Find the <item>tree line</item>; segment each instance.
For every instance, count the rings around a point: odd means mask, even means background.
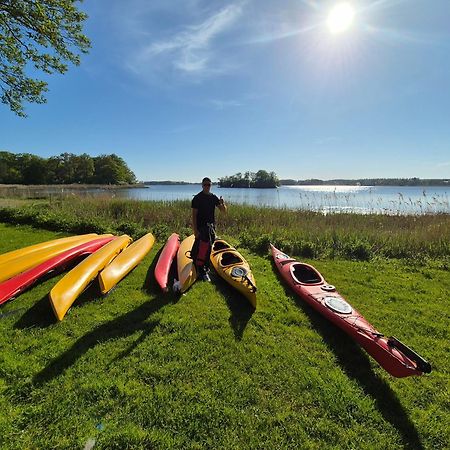
[[[131,184],[136,183],[136,177],[122,158],[114,154],[92,157],[86,153],[79,155],[65,153],[47,158],[42,157],[28,153],[22,153],[16,154],[5,151],[0,151],[0,184],[32,184],[36,185],[45,184]]]
[[[280,180],[280,185],[335,185],[366,186],[448,186],[450,183],[450,179],[422,179],[414,177],[412,178],[384,178],[362,179],[334,179],[330,180],[310,179],[304,180],[284,179]]]
[[[219,187],[244,188],[274,188],[279,186],[279,180],[275,172],[268,172],[264,170],[258,170],[256,173],[247,171],[243,174],[240,172],[234,175],[219,178]]]

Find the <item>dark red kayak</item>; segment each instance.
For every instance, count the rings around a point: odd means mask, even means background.
[[[175,257],[180,246],[180,239],[178,234],[173,233],[168,239],[158,259],[154,274],[156,280],[164,292],[168,292],[168,285],[167,287],[169,273],[172,263]]]
[[[40,279],[54,271],[61,272],[74,261],[93,253],[112,240],[115,236],[99,237],[100,238],[79,245],[56,256],[0,284],[0,305],[11,299],[16,297],[25,290],[30,287]]]
[[[296,261],[271,245],[272,256],[279,271],[284,279],[300,298],[309,304],[321,314],[344,331],[366,350],[387,372],[396,377],[404,377],[431,372],[431,365],[418,354],[394,337],[387,337],[379,332],[356,310],[339,294],[334,286],[328,284],[317,270],[310,265]]]

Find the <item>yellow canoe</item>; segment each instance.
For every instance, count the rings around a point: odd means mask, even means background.
[[[57,319],[61,321],[70,307],[76,299],[97,275],[100,271],[112,261],[131,241],[130,237],[126,235],[122,235],[107,244],[86,258],[63,277],[52,289],[49,294],[50,302]]]
[[[3,264],[5,262],[9,262],[16,258],[26,255],[28,255],[34,252],[59,245],[65,243],[71,242],[86,237],[94,237],[98,235],[96,233],[83,235],[73,236],[52,240],[29,246],[19,249],[8,252],[0,255],[0,264]]]
[[[188,258],[194,242],[196,236],[192,235],[182,241],[178,250],[177,257],[178,279],[178,291],[182,293],[188,290],[191,285],[196,281],[197,276],[196,269],[193,263],[192,259]]]
[[[101,293],[105,294],[110,290],[133,269],[137,266],[151,249],[155,241],[154,236],[150,233],[148,233],[130,245],[107,266],[101,271],[98,277]]]
[[[213,245],[210,259],[215,269],[219,275],[233,287],[243,294],[248,300],[256,309],[256,292],[257,290],[255,280],[249,265],[242,255],[238,251],[225,241],[221,240],[216,240]]]
[[[100,237],[97,235],[87,235],[84,237],[78,237],[78,239],[74,239],[60,243],[56,245],[42,249],[38,249],[28,254],[24,254],[9,261],[0,264],[0,283],[8,279],[40,264],[55,256],[56,256],[76,246],[93,240]]]

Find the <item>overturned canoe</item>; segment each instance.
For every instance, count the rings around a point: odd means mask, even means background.
[[[95,278],[101,270],[111,262],[131,241],[130,237],[125,235],[116,238],[104,246],[99,250],[89,256],[64,276],[52,289],[49,294],[50,302],[57,319],[61,321],[68,310],[75,300],[83,291]]]
[[[31,254],[34,252],[57,246],[61,244],[72,242],[86,237],[90,237],[94,238],[98,236],[94,232],[93,234],[89,234],[73,236],[52,240],[29,246],[19,249],[8,252],[0,255],[0,264],[11,261],[16,258]]]
[[[238,251],[225,241],[217,239],[213,244],[210,259],[217,273],[228,283],[244,295],[254,308],[256,308],[256,292],[257,290],[255,280],[249,265],[245,259]]]
[[[66,251],[48,260],[43,263],[16,276],[0,284],[0,305],[13,298],[14,298],[37,282],[41,278],[50,274],[54,275],[63,271],[71,264],[77,260],[91,254],[112,240],[112,236],[105,237],[100,236],[92,241],[84,243]]]
[[[155,241],[154,236],[150,233],[148,233],[130,245],[124,250],[108,265],[100,272],[98,277],[101,293],[105,294],[110,290],[133,269],[138,265],[151,249]]]
[[[196,281],[197,275],[196,269],[191,258],[190,257],[190,253],[195,240],[195,235],[191,235],[184,239],[181,243],[177,253],[178,282],[174,285],[174,289],[181,293],[186,292],[192,284]]]
[[[74,247],[83,243],[91,241],[99,237],[96,235],[86,235],[83,237],[78,237],[78,239],[62,242],[56,245],[42,249],[40,249],[28,254],[24,254],[9,261],[7,261],[0,265],[0,283],[14,276],[40,264]]]
[[[168,239],[162,251],[161,252],[156,265],[154,273],[156,281],[164,292],[168,292],[168,278],[170,269],[174,259],[180,246],[180,239],[179,234],[173,233]]]
[[[431,372],[431,365],[411,349],[394,337],[387,337],[379,332],[356,310],[340,295],[334,286],[328,284],[317,270],[310,265],[296,261],[271,245],[272,255],[276,266],[282,277],[298,296],[326,318],[344,331],[370,354],[387,372],[396,377],[404,377]]]

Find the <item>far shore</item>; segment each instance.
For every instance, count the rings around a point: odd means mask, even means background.
[[[111,184],[60,184],[38,185],[32,185],[10,184],[0,184],[0,189],[17,189],[21,190],[32,189],[68,189],[72,190],[81,189],[106,189],[113,190],[117,189],[142,188],[146,187],[144,183],[137,183],[133,184],[119,184],[115,185]]]

